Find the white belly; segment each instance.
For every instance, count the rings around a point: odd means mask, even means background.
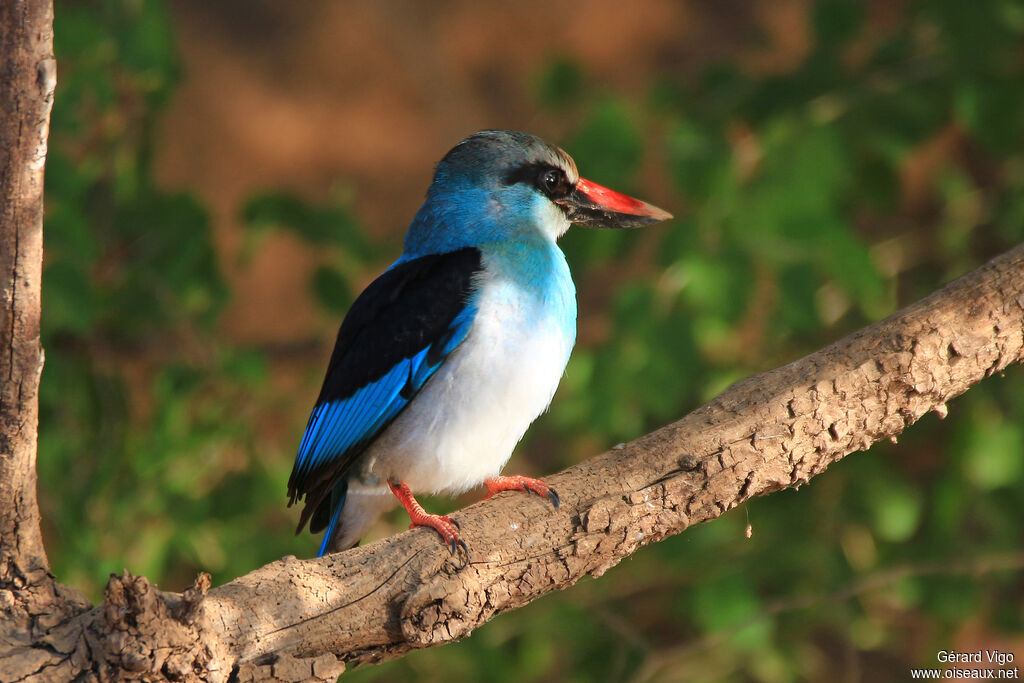
[[[575,337],[574,314],[570,325],[557,317],[563,306],[538,307],[535,298],[510,286],[490,282],[481,287],[477,313],[469,335],[392,424],[365,453],[359,478],[365,486],[380,486],[389,478],[406,481],[415,493],[460,493],[498,474],[531,423],[547,408],[564,372]],[[559,293],[573,298],[572,307],[575,313],[574,291]]]

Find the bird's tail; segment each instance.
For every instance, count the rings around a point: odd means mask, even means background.
[[[332,489],[330,497],[330,514],[329,521],[317,557],[321,557],[328,552],[339,523],[347,495],[348,483],[347,478],[342,478]]]

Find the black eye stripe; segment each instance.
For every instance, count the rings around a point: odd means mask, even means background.
[[[503,177],[503,181],[505,185],[512,185],[520,182],[524,182],[531,185],[535,185],[538,178],[542,176],[544,172],[556,168],[550,164],[542,162],[532,162],[515,167],[508,170]]]
[[[560,198],[569,194],[572,190],[572,185],[569,181],[563,169],[544,162],[532,162],[509,170],[503,177],[504,185],[511,185],[522,182],[537,188],[552,198]],[[549,175],[552,171],[558,176],[554,179]]]

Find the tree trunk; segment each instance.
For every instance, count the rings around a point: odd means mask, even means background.
[[[42,256],[43,176],[50,113],[55,85],[55,63],[52,52],[52,7],[49,1],[0,3],[0,412],[0,614],[0,642],[13,646],[29,644],[35,635],[89,606],[83,597],[54,583],[42,543],[36,493],[36,445],[38,385],[44,358],[40,343],[40,287]],[[0,665],[0,678],[7,679],[5,666]]]
[[[53,581],[40,538],[35,468],[38,381],[43,357],[39,341],[43,163],[55,78],[51,2],[0,2],[0,52],[3,92],[0,98],[0,190],[4,199],[0,230],[0,275],[3,294],[0,340],[0,680],[331,680],[344,670],[344,662],[379,661],[463,637],[495,615],[572,584],[585,575],[599,575],[642,546],[718,516],[750,498],[805,482],[845,455],[897,434],[931,410],[945,417],[946,402],[985,377],[1024,360],[1024,244],[913,305],[794,363],[739,383],[680,421],[549,478],[563,496],[559,511],[530,496],[500,495],[456,513],[469,553],[452,557],[429,529],[411,531],[354,550],[308,561],[287,557],[213,590],[205,574],[183,595],[159,592],[140,576],[111,576],[102,604],[93,608],[78,592]]]

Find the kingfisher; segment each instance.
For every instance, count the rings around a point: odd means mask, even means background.
[[[483,483],[489,496],[505,490],[527,491],[559,505],[558,492],[538,478],[499,474],[528,427],[548,407],[566,367],[576,336],[576,291],[566,260],[556,242],[573,223],[592,228],[635,228],[672,218],[668,212],[580,177],[571,156],[531,134],[506,130],[484,130],[462,140],[439,161],[425,200],[409,227],[401,256],[359,295],[342,321],[320,392],[309,418],[288,483],[289,505],[304,500],[297,531],[325,532],[318,555],[354,547],[378,517],[400,501],[411,519],[410,527],[432,527],[453,553],[464,545],[455,518],[427,513],[413,495],[417,493],[456,495]]]

